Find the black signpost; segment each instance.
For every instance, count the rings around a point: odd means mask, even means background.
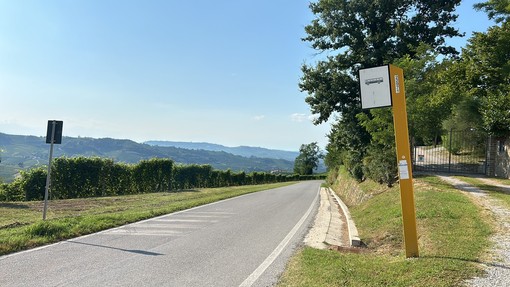
[[[62,138],[63,121],[49,120],[48,122],[46,139],[46,143],[49,144],[53,143],[56,144],[61,144]]]
[[[47,219],[46,218],[47,206],[48,200],[48,196],[51,183],[51,166],[53,154],[53,144],[61,144],[62,138],[63,121],[49,120],[48,123],[46,142],[50,144],[49,162],[48,167],[47,175],[45,192],[44,199],[43,220]]]

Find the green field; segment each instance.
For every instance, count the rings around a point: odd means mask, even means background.
[[[382,189],[380,185],[369,182],[359,184],[347,178],[344,173],[335,188],[342,190],[341,194],[356,186],[359,198],[366,198],[350,208],[362,240],[367,246],[354,252],[341,252],[330,250],[319,250],[307,247],[301,250],[290,262],[287,270],[281,280],[279,286],[452,286],[460,286],[464,280],[482,273],[478,263],[483,261],[484,251],[491,246],[489,237],[493,231],[493,227],[490,216],[463,194],[435,177],[427,177],[415,178],[415,194],[420,254],[420,258],[406,259],[403,245],[402,218],[399,191],[398,187]]]

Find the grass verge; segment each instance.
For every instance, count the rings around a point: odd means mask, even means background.
[[[288,185],[293,183],[277,183],[273,184],[195,190],[182,192],[145,194],[98,198],[60,200],[50,201],[49,208],[46,221],[42,221],[42,202],[6,202],[0,203],[0,255],[6,254],[31,248],[123,225],[129,223],[190,208],[241,195]]]
[[[307,247],[301,250],[291,261],[278,286],[460,286],[464,280],[482,273],[477,264],[490,243],[489,238],[492,228],[489,216],[466,197],[435,177],[422,177],[415,179],[415,194],[420,254],[420,258],[406,260],[403,243],[401,205],[398,186],[382,191],[367,193],[373,183],[367,182],[360,184],[360,193],[371,194],[369,198],[350,208],[353,217],[357,225],[362,240],[368,247],[361,253],[345,253],[329,250],[319,250]],[[350,180],[340,175],[342,181]]]
[[[457,178],[470,184],[480,189],[488,192],[490,196],[498,199],[508,208],[510,208],[510,188],[504,188],[488,184],[483,181],[476,178],[464,176],[457,176]],[[493,181],[501,185],[505,185],[510,187],[510,179],[490,179]]]

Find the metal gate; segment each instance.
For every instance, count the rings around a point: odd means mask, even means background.
[[[488,138],[486,134],[475,130],[451,130],[446,134],[441,136],[438,144],[429,146],[414,146],[413,153],[413,170],[416,171],[453,173],[486,174],[487,170],[487,152]]]

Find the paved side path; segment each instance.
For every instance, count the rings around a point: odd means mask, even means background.
[[[496,232],[492,238],[495,244],[491,252],[491,258],[485,264],[487,273],[483,276],[474,278],[465,282],[469,286],[477,287],[488,286],[510,286],[510,210],[506,207],[498,200],[489,196],[487,192],[477,188],[467,183],[455,178],[444,176],[438,176],[443,180],[451,184],[456,188],[463,191],[469,196],[473,197],[474,201],[478,203],[486,209],[492,211],[495,220],[498,225]],[[495,186],[506,192],[510,192],[510,187],[486,178],[479,178],[488,185]]]
[[[304,239],[305,244],[311,247],[319,249],[327,249],[332,246],[343,247],[351,247],[349,239],[347,220],[340,208],[326,188],[321,188],[320,193],[320,206],[313,225]]]

